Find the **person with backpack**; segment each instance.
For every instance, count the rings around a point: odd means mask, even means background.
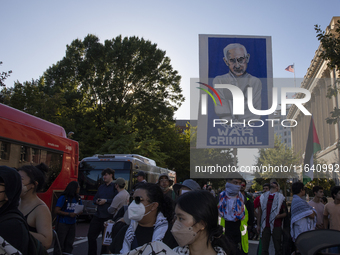
[[[27,229],[25,224],[25,220],[22,214],[18,208],[22,186],[21,181],[21,177],[15,169],[5,166],[0,166],[0,236],[7,242],[22,253],[24,255],[29,255],[29,233]]]
[[[57,220],[55,229],[57,233],[62,253],[67,253],[71,254],[73,249],[73,243],[75,239],[76,231],[76,217],[83,212],[75,213],[76,205],[82,205],[81,199],[79,195],[80,187],[77,181],[71,181],[67,186],[65,190],[61,195],[56,203],[55,212],[57,216]],[[59,245],[55,242],[54,249],[54,255],[60,255]]]

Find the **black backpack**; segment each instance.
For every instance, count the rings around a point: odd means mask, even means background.
[[[28,245],[28,254],[31,255],[48,255],[48,254],[45,248],[40,241],[35,238],[29,231],[27,222],[26,221],[23,217],[16,213],[10,213],[6,215],[5,215],[0,219],[0,223],[10,219],[16,218],[22,221],[26,227],[28,234],[29,238]]]

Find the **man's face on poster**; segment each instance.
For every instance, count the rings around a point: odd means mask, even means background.
[[[225,57],[224,60],[225,62],[229,68],[232,73],[236,76],[240,76],[242,75],[246,72],[247,66],[249,59],[249,54],[246,54],[245,50],[241,47],[238,48],[230,49],[227,54],[227,60]]]

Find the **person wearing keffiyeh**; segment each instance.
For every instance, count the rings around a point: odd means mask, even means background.
[[[260,200],[260,205],[258,213],[257,224],[257,230],[260,235],[262,243],[262,250],[261,254],[265,255],[269,255],[269,248],[270,240],[272,237],[273,241],[275,250],[275,254],[281,254],[281,246],[282,224],[282,220],[286,215],[286,208],[284,200],[285,200],[284,196],[279,192],[279,186],[277,182],[274,181],[270,183],[270,190],[261,195]]]
[[[243,178],[240,174],[235,172],[228,175],[226,181],[225,190],[220,193],[218,208],[220,216],[222,217],[221,225],[225,227],[225,234],[230,241],[237,245],[238,249],[242,251],[241,242],[241,233],[240,229],[241,223],[245,216],[245,198],[240,191],[241,186],[241,182]]]
[[[164,195],[159,185],[151,183],[143,183],[138,186],[133,195],[134,200],[129,206],[128,211],[129,219],[131,219],[130,224],[122,227],[113,239],[109,249],[114,254],[123,254],[143,245],[150,242],[161,241],[172,249],[179,246],[170,231],[172,226],[171,224],[173,216],[173,211],[172,202],[170,198]],[[134,206],[132,211],[131,206]]]
[[[295,182],[297,183],[293,183],[292,188],[293,194],[293,198],[291,206],[291,235],[294,242],[295,242],[298,236],[302,233],[307,231],[314,230],[316,225],[316,210],[307,203],[305,200],[301,198],[305,196],[306,192],[304,188],[304,184],[300,182]]]

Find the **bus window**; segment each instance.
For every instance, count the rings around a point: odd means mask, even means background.
[[[81,195],[94,195],[97,193],[98,187],[102,184],[103,184],[102,176],[101,174],[103,169],[99,170],[92,170],[91,171],[87,170],[80,170],[79,172],[79,176],[78,181],[81,187],[80,192]],[[129,177],[129,171],[123,170],[115,170],[115,178],[119,177],[124,179],[128,183],[130,178]],[[125,188],[127,189],[130,187],[126,186]]]
[[[45,163],[48,167],[48,173],[46,173],[46,184],[41,192],[46,192],[51,185],[57,177],[61,171],[62,167],[63,155],[58,153],[42,150],[41,151],[41,158],[40,162]]]
[[[32,148],[32,163],[38,164],[40,161],[40,151],[41,150],[37,149]]]
[[[3,160],[9,160],[10,154],[10,143],[5,142],[1,142],[1,148],[0,159]]]
[[[29,161],[29,148],[25,146],[21,146],[20,161],[21,163]]]
[[[131,162],[111,161],[86,161],[81,163],[79,169],[78,180],[81,188],[80,193],[82,195],[95,195],[99,186],[103,183],[101,174],[104,169],[109,168],[115,170],[115,178],[119,177],[123,178],[128,182],[130,178],[129,176],[130,174]],[[128,188],[130,187],[125,187]]]

